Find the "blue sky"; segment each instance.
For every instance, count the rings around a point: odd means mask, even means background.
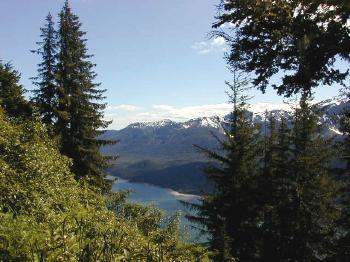
[[[204,115],[224,114],[231,108],[227,103],[224,80],[231,80],[223,58],[225,46],[221,39],[209,39],[208,34],[215,19],[217,0],[70,0],[71,6],[83,24],[83,30],[87,31],[89,53],[96,55],[93,60],[97,65],[98,81],[102,83],[102,88],[107,89],[106,100],[109,106],[106,111],[106,117],[115,121],[110,128],[121,128],[134,121],[151,121],[168,118],[180,121]],[[37,56],[28,51],[36,48],[35,42],[39,40],[39,28],[43,25],[46,14],[50,11],[57,20],[57,15],[63,4],[64,0],[0,0],[0,7],[0,59],[6,62],[10,60],[22,75],[21,83],[29,90],[33,88],[29,78],[36,75],[36,65],[39,61]],[[277,96],[272,89],[263,95],[254,90],[252,103],[281,103],[283,99]],[[316,99],[321,100],[336,95],[336,89],[322,88],[316,93]]]

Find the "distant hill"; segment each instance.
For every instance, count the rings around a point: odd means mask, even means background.
[[[199,145],[202,147],[212,149],[218,149],[218,141],[213,137],[223,138],[223,131],[215,117],[203,117],[179,123],[169,120],[145,123],[134,123],[121,130],[108,130],[100,138],[119,140],[120,142],[115,145],[103,147],[102,154],[118,154],[120,157],[109,171],[112,175],[121,177],[134,182],[143,182],[173,189],[184,193],[199,194],[212,189],[212,187],[203,174],[203,169],[207,165],[208,161],[206,157],[196,149],[193,145]],[[346,104],[339,102],[325,104],[321,120],[328,127],[323,131],[325,136],[330,136],[339,135],[337,122],[340,114]],[[287,116],[292,113],[284,105],[277,108],[272,105],[266,104],[257,104],[251,108],[248,114],[254,122],[261,125],[262,130],[264,130],[264,111],[266,109],[275,114],[277,119],[283,116]],[[219,120],[221,122],[226,122],[229,117],[229,115]]]
[[[200,145],[207,148],[214,148],[219,146],[217,142],[210,132],[222,137],[224,135],[213,118],[201,118],[182,123],[178,123],[168,120],[151,123],[136,123],[118,131],[112,130],[105,133],[102,138],[114,139],[120,141],[117,145],[104,147],[102,150],[103,154],[118,154],[120,157],[110,171],[112,175],[118,176],[136,182],[144,182],[170,188],[184,193],[199,194],[211,188],[205,177],[202,170],[207,164],[207,160],[193,145]]]

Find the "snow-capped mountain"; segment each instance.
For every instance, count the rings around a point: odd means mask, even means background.
[[[165,120],[153,122],[141,122],[132,124],[121,130],[109,130],[101,137],[105,139],[112,139],[121,141],[115,145],[103,147],[102,152],[105,154],[118,154],[120,157],[115,165],[111,170],[112,174],[136,181],[147,182],[173,188],[173,189],[191,193],[198,193],[193,184],[201,187],[205,187],[206,182],[204,178],[201,174],[201,168],[207,160],[193,145],[199,145],[205,148],[214,149],[218,147],[218,141],[211,135],[213,134],[217,137],[223,137],[223,131],[219,122],[226,121],[229,115],[221,118],[215,117],[202,117],[182,122],[177,122],[170,120]],[[322,112],[320,120],[326,127],[323,135],[329,136],[340,135],[338,123],[341,113],[348,104],[341,102],[332,102],[322,106]],[[277,119],[290,116],[294,110],[287,105],[278,106],[269,104],[258,104],[249,108],[248,114],[254,123],[259,123],[264,129],[265,117],[265,111],[273,113]]]
[[[202,117],[200,118],[192,119],[185,122],[177,122],[167,119],[159,121],[151,122],[138,122],[131,124],[126,127],[127,129],[129,128],[138,129],[136,128],[143,129],[152,128],[154,129],[166,127],[181,128],[185,128],[202,127],[219,128],[218,122],[217,121],[218,117]]]
[[[177,122],[169,119],[151,122],[137,122],[129,125],[124,129],[147,129],[154,130],[162,128],[187,129],[192,128],[209,128],[220,129],[220,122],[225,122],[230,116],[229,114],[223,117],[214,116],[208,117],[201,117],[181,122]],[[248,116],[252,119],[254,123],[263,123],[266,117],[266,113],[272,113],[277,120],[279,120],[283,117],[287,118],[293,114],[293,105],[285,104],[256,103],[248,108]],[[341,113],[348,105],[347,103],[340,101],[333,101],[319,106],[323,111],[320,119],[322,124],[326,124],[330,129],[338,129],[339,117]]]

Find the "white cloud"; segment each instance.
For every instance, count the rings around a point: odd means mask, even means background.
[[[211,52],[213,50],[209,49],[202,49],[197,52],[200,54],[206,54]]]
[[[217,37],[210,40],[206,41],[197,42],[192,45],[192,48],[198,52],[200,54],[206,54],[214,52],[221,52],[226,51],[226,42],[224,38],[222,37]]]
[[[106,109],[109,111],[110,110],[115,110],[126,111],[131,112],[140,110],[142,108],[133,105],[121,104],[123,105],[110,106]]]
[[[259,102],[261,103],[252,104],[254,105],[249,106],[249,110],[253,111],[255,113],[265,113],[263,112],[268,111],[279,110],[288,111],[292,110],[292,109],[291,105],[286,103],[278,104],[269,103],[265,103]]]
[[[232,108],[232,105],[224,103],[223,104],[205,105],[195,106],[179,107],[175,107],[167,105],[153,105],[152,108],[156,111],[159,116],[163,116],[163,118],[173,119],[179,121],[184,121],[193,118],[204,116],[222,116],[228,114]]]

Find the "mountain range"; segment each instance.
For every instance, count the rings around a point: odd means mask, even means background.
[[[99,138],[106,139],[119,140],[117,144],[110,146],[106,146],[102,148],[102,153],[106,155],[119,155],[118,159],[110,169],[109,171],[111,175],[120,177],[135,182],[148,183],[172,189],[183,193],[200,194],[212,190],[212,186],[203,174],[203,170],[208,163],[207,157],[194,146],[195,145],[210,149],[218,150],[219,146],[216,138],[224,138],[223,130],[219,122],[226,122],[230,115],[222,118],[214,117],[202,117],[182,122],[177,122],[169,120],[165,120],[153,122],[140,122],[131,124],[125,128],[120,130],[108,130]],[[323,135],[328,136],[336,136],[341,134],[338,129],[339,116],[347,104],[342,102],[333,102],[322,105],[322,112],[320,120],[326,127],[323,131]],[[265,104],[256,104],[249,108],[248,114],[254,123],[258,123],[264,131],[265,115],[266,111],[271,112],[279,119],[283,116],[287,117],[293,113],[288,105],[276,105],[263,103]]]

